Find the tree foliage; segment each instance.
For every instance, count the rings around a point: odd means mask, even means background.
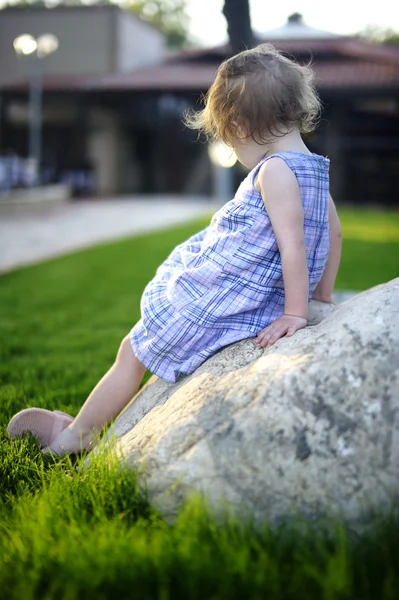
[[[123,8],[130,11],[143,20],[149,23],[161,31],[165,35],[168,47],[177,49],[188,43],[188,33],[189,19],[186,10],[187,4],[186,0],[129,0],[121,4]]]
[[[364,31],[359,34],[359,37],[364,38],[375,43],[380,43],[392,45],[399,45],[399,32],[394,30],[390,28],[385,28],[374,26],[368,26]]]

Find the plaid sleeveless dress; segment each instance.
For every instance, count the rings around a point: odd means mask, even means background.
[[[214,216],[209,226],[176,248],[158,269],[154,278],[146,287],[141,300],[142,318],[131,331],[130,339],[134,353],[148,370],[169,382],[175,382],[182,374],[190,374],[204,361],[223,347],[256,334],[284,313],[284,289],[281,260],[273,229],[260,193],[254,187],[255,179],[263,163],[277,156],[285,162],[295,175],[298,183],[304,212],[304,230],[309,279],[309,300],[325,269],[329,251],[329,160],[319,155],[296,152],[282,152],[263,158],[242,182],[233,200],[225,204]]]

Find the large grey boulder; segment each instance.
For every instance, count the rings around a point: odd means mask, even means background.
[[[282,339],[271,348],[262,350],[250,339],[228,347],[207,361],[193,374],[172,385],[154,377],[115,422],[116,450],[123,464],[142,469],[150,499],[167,518],[173,516],[185,498],[195,491],[205,494],[216,513],[226,503],[236,514],[250,514],[258,521],[276,521],[298,511],[309,516],[336,513],[352,521],[366,518],[370,508],[391,507],[399,489],[399,279],[356,296],[333,311],[325,309],[328,314],[320,324],[297,332],[292,338]],[[104,451],[108,443],[104,439],[94,452]]]

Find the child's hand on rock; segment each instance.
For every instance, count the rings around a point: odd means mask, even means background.
[[[257,334],[255,341],[259,346],[264,347],[274,344],[279,339],[284,336],[289,337],[293,335],[298,330],[307,326],[307,319],[305,318],[289,315],[284,315],[278,319]]]

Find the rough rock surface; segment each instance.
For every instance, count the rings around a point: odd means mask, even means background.
[[[296,333],[292,338],[280,340],[273,348],[262,350],[249,340],[227,347],[206,362],[193,374],[172,385],[154,377],[115,422],[117,451],[123,464],[136,468],[143,466],[150,500],[168,517],[173,516],[184,499],[194,491],[204,493],[217,512],[224,499],[237,514],[251,514],[257,521],[268,520],[275,521],[297,511],[310,516],[335,513],[354,521],[366,518],[370,507],[390,506],[399,490],[399,279],[356,296],[333,311],[319,324]],[[104,440],[94,452],[104,450],[108,445]]]

